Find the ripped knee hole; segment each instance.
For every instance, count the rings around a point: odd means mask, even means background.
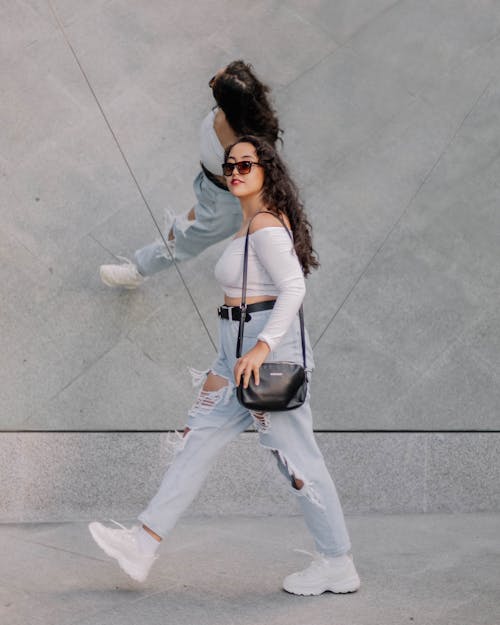
[[[263,411],[262,412],[258,412],[252,411],[252,416],[256,419],[257,419],[263,423],[267,420],[266,419],[267,413]]]
[[[202,392],[209,393],[218,391],[225,387],[229,384],[228,380],[216,374],[209,372],[201,390]]]
[[[190,417],[199,414],[204,414],[208,413],[215,408],[217,404],[221,402],[225,403],[228,399],[228,393],[231,389],[229,381],[221,376],[209,372],[194,404],[189,412]]]

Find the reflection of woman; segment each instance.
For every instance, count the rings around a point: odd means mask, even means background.
[[[134,255],[134,263],[128,260],[123,264],[101,265],[100,272],[102,281],[109,286],[120,286],[133,289],[143,282],[144,278],[170,266],[173,258],[178,261],[194,257],[210,246],[234,234],[241,225],[241,213],[238,201],[229,193],[224,177],[219,174],[224,155],[224,147],[235,141],[238,136],[249,133],[263,137],[269,142],[275,144],[280,131],[277,119],[267,97],[269,90],[256,76],[251,65],[238,60],[219,70],[209,83],[217,104],[202,121],[200,132],[200,152],[201,170],[195,179],[193,185],[197,203],[187,214],[175,217],[168,235],[170,254],[161,239],[136,251]]]
[[[305,291],[304,276],[318,264],[312,250],[310,228],[296,190],[281,159],[270,145],[254,137],[240,138],[229,150],[223,168],[231,192],[241,201],[243,223],[216,265],[215,274],[225,293],[223,306],[219,309],[220,323],[219,355],[209,371],[199,396],[190,412],[182,443],[156,495],[139,518],[143,525],[130,529],[110,529],[98,523],[91,523],[89,527],[94,538],[107,554],[117,559],[122,569],[135,579],[144,581],[155,558],[159,543],[169,532],[198,492],[216,455],[229,442],[253,423],[258,431],[261,444],[272,452],[293,493],[297,495],[308,527],[314,539],[318,555],[306,570],[288,576],[283,583],[284,589],[294,594],[315,595],[328,591],[344,593],[357,590],[360,582],[349,551],[350,543],[337,493],[313,434],[309,396],[302,406],[292,411],[252,414],[238,403],[233,379],[247,383],[252,373],[258,380],[259,368],[265,360],[303,361],[298,315]],[[250,226],[247,293],[249,319],[246,324],[242,358],[235,357],[241,296],[243,254],[246,230]],[[306,336],[309,363],[313,359]],[[293,232],[293,242],[282,224]]]

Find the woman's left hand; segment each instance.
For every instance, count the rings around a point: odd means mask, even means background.
[[[260,381],[259,376],[259,369],[270,351],[268,344],[263,341],[258,341],[255,346],[237,360],[234,371],[236,386],[239,386],[241,377],[242,378],[244,388],[247,388],[252,372],[254,377],[256,385],[258,385]]]

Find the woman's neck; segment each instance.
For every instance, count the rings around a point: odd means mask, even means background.
[[[241,198],[240,201],[242,210],[243,218],[243,222],[247,223],[258,213],[263,211],[267,211],[268,209],[260,197],[252,197],[248,198]]]

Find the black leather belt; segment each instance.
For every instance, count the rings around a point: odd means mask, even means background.
[[[203,172],[210,182],[219,188],[228,192],[229,192],[229,190],[227,186],[218,179],[216,175],[211,172],[200,162],[201,167],[203,171]]]
[[[223,305],[218,308],[218,316],[223,319],[235,321],[239,321],[241,317],[241,310],[239,306],[230,307],[230,306]],[[270,300],[269,301],[265,301],[247,305],[245,322],[251,321],[251,317],[250,313],[273,309],[276,300]]]

